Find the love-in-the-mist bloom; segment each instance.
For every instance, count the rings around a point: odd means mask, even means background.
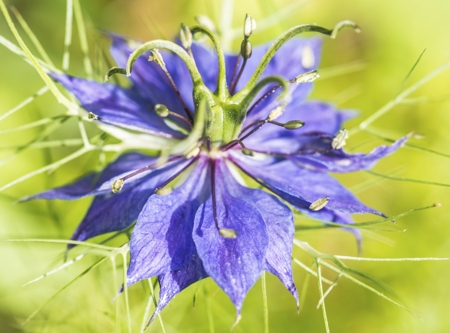
[[[302,32],[313,31],[334,36],[341,27],[354,26],[351,22],[343,22],[331,31],[311,24],[298,26],[284,33],[272,44],[252,48],[249,38],[254,28],[252,18],[246,17],[241,51],[237,54],[224,54],[213,32],[204,26],[181,27],[180,45],[169,41],[157,40],[140,45],[113,34],[111,53],[119,67],[112,69],[107,76],[120,73],[130,76],[131,86],[126,88],[110,83],[105,84],[60,74],[52,74],[54,78],[76,97],[91,119],[107,131],[117,127],[117,133],[130,132],[121,146],[135,151],[122,154],[99,174],[91,174],[71,184],[41,193],[30,198],[71,200],[87,196],[95,197],[85,217],[73,235],[72,240],[82,241],[103,234],[124,229],[136,222],[130,243],[130,263],[128,273],[128,285],[156,276],[161,287],[156,316],[177,293],[200,279],[211,277],[231,299],[240,315],[245,296],[264,271],[275,274],[299,303],[292,273],[291,256],[294,233],[293,208],[317,220],[352,224],[351,214],[382,214],[364,204],[329,174],[355,171],[371,168],[377,160],[393,152],[404,144],[406,137],[389,146],[378,147],[368,154],[348,154],[342,148],[348,135],[341,125],[352,114],[320,101],[305,101],[318,74],[321,40],[317,38],[292,38]],[[161,152],[158,156],[148,156],[137,151],[138,147],[157,149]],[[212,47],[192,42],[192,36],[199,36],[212,42]]]

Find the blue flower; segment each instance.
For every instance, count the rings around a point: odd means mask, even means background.
[[[200,279],[211,277],[224,291],[235,305],[239,317],[245,296],[264,270],[276,275],[299,303],[292,275],[291,258],[294,230],[293,212],[287,204],[315,219],[346,224],[352,224],[351,213],[382,214],[364,204],[329,174],[369,169],[381,158],[395,151],[405,143],[407,136],[388,146],[378,147],[368,154],[348,154],[342,148],[347,135],[341,124],[353,114],[347,111],[340,111],[328,103],[304,100],[311,90],[320,55],[321,39],[292,39],[292,28],[271,46],[265,45],[253,49],[246,35],[240,55],[223,54],[210,30],[197,27],[192,31],[203,32],[213,40],[216,51],[196,43],[187,43],[188,52],[172,42],[154,41],[139,47],[128,59],[134,48],[126,39],[113,34],[111,53],[118,65],[132,71],[130,89],[113,84],[105,84],[60,74],[53,74],[54,78],[76,97],[91,117],[101,123],[139,132],[148,138],[166,144],[159,149],[169,154],[163,158],[148,156],[138,152],[125,152],[98,174],[91,174],[69,185],[50,190],[29,198],[72,200],[94,195],[94,200],[83,220],[73,235],[72,240],[83,241],[102,234],[125,229],[137,220],[130,243],[129,285],[157,275],[160,285],[160,298],[154,316],[158,314],[176,294]],[[243,178],[257,182],[261,189],[249,188]],[[137,56],[151,51],[152,61]],[[335,32],[313,26],[317,31],[331,35]],[[174,190],[163,193],[169,184],[175,184]],[[359,238],[358,232],[350,229]]]

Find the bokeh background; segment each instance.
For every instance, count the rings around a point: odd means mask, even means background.
[[[354,20],[363,28],[360,34],[345,30],[335,41],[325,38],[321,63],[322,77],[317,81],[311,98],[332,101],[340,107],[359,110],[360,116],[347,126],[352,127],[394,98],[408,72],[424,49],[425,53],[405,86],[410,85],[450,59],[450,2],[446,0],[321,0],[299,1],[277,0],[235,1],[233,9],[233,27],[240,28],[247,11],[260,23],[275,13],[277,17],[269,28],[260,27],[252,38],[253,43],[270,41],[285,29],[300,23],[315,23],[329,28],[342,19]],[[54,298],[26,325],[21,324],[31,313],[99,258],[95,256],[88,257],[65,270],[26,287],[20,285],[62,264],[64,245],[0,242],[0,332],[101,332],[126,331],[123,298],[111,303],[118,286],[111,277],[114,271],[109,261],[80,278]],[[397,299],[421,317],[423,321],[343,278],[326,299],[331,332],[411,332],[449,332],[450,264],[446,262],[405,262],[363,263],[349,262],[350,266],[381,280],[395,290]],[[364,232],[364,257],[450,257],[450,188],[381,178],[362,172],[338,177],[366,203],[390,215],[438,202],[444,206],[398,219],[396,228],[405,232]],[[98,0],[92,1],[80,0],[88,31],[92,59],[99,73],[108,69],[101,52],[107,49],[107,40],[98,36],[97,29],[105,29],[144,40],[174,37],[181,21],[192,25],[197,14],[207,15],[217,22],[221,14],[221,1],[197,0]],[[15,203],[19,198],[69,181],[98,166],[99,154],[90,154],[51,173],[42,174],[0,193],[0,239],[17,238],[69,238],[90,203],[88,199],[75,202],[47,202]],[[450,155],[450,72],[442,74],[412,95],[421,99],[396,107],[373,124],[374,129],[392,140],[413,130],[424,137],[411,139],[412,144]],[[19,152],[6,162],[16,147],[33,140],[45,126],[7,134],[5,130],[61,113],[64,109],[48,93],[0,123],[1,186],[26,173],[68,155],[74,148],[32,149]],[[226,296],[210,280],[191,287],[175,298],[162,315],[167,332],[228,332],[234,319],[234,308]],[[316,309],[318,294],[316,281],[313,277],[305,292],[301,312],[297,314],[294,301],[275,278],[267,276],[270,332],[325,332],[321,311]],[[66,2],[62,0],[8,0],[5,4],[15,6],[26,20],[54,62],[59,65],[62,61]],[[449,184],[450,158],[407,148],[379,162],[375,170],[385,174]],[[0,45],[0,116],[41,88],[43,83],[32,67]],[[316,230],[296,233],[296,238],[307,241],[320,252],[357,256],[355,241],[350,234],[337,230]],[[262,288],[259,281],[250,292],[244,305],[243,318],[234,332],[263,332]],[[138,331],[149,293],[147,285],[135,285],[130,291],[134,333]],[[384,142],[362,132],[348,139],[348,148],[366,151]],[[83,75],[82,58],[75,28],[69,74]],[[48,137],[53,140],[78,137],[76,122],[69,121]],[[295,280],[300,291],[305,280],[305,271],[294,264]],[[0,35],[14,41],[5,21],[0,17]],[[312,260],[298,249],[293,255],[309,266]],[[158,321],[149,326],[148,332],[162,332]],[[325,269],[324,275],[332,280],[335,276]],[[116,305],[119,307],[119,325],[115,318]],[[235,50],[240,42],[238,37],[231,46]],[[116,265],[120,273],[122,264],[119,259]],[[95,133],[95,128],[88,128],[90,133]]]

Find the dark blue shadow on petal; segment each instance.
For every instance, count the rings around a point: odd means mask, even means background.
[[[221,236],[215,224],[212,198],[201,205],[195,217],[193,236],[198,254],[203,263],[205,270],[230,298],[235,305],[238,317],[242,308],[242,304],[247,293],[260,276],[265,267],[266,254],[269,243],[269,239],[265,223],[260,213],[250,204],[243,200],[233,197],[224,184],[224,177],[218,168],[216,168],[215,196],[217,205],[217,221],[220,228],[226,228],[234,230],[238,235],[233,239]]]
[[[224,162],[220,162],[219,167],[225,184],[231,195],[252,205],[261,215],[266,225],[268,234],[269,240],[266,256],[265,270],[278,277],[285,287],[294,297],[298,307],[299,303],[297,290],[293,280],[292,271],[292,250],[294,234],[295,230],[294,225],[293,215],[290,209],[277,198],[270,194],[261,190],[250,189],[239,184],[232,175]]]
[[[183,184],[168,195],[162,196],[156,194],[149,198],[139,215],[130,243],[130,264],[127,275],[128,286],[141,280],[172,271],[180,269],[190,262],[196,254],[196,249],[192,237],[192,232],[195,214],[198,208],[209,195],[209,184],[204,184],[208,173],[207,163],[206,159],[200,159],[188,178]]]

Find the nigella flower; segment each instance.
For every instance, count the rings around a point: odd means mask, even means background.
[[[157,40],[140,45],[137,49],[120,36],[112,35],[112,55],[120,67],[112,69],[109,74],[130,73],[131,87],[126,89],[111,83],[105,84],[60,74],[53,74],[54,78],[76,97],[92,120],[141,133],[144,142],[131,142],[131,147],[145,147],[145,142],[161,143],[161,156],[153,157],[137,152],[124,153],[98,174],[91,174],[71,184],[36,195],[31,198],[72,200],[87,196],[95,197],[85,217],[73,235],[72,240],[83,241],[96,236],[128,227],[137,220],[130,242],[130,264],[128,272],[128,285],[157,275],[160,286],[159,302],[154,315],[158,314],[176,294],[200,279],[211,277],[224,291],[235,305],[239,317],[245,295],[265,270],[277,276],[298,302],[297,291],[293,281],[291,259],[294,230],[292,207],[315,219],[346,224],[353,223],[350,214],[382,214],[364,204],[329,174],[369,169],[379,159],[393,152],[404,144],[406,137],[389,146],[378,147],[368,154],[349,154],[342,149],[347,135],[341,124],[352,114],[320,101],[305,101],[317,72],[321,40],[316,38],[301,39],[292,37],[304,31],[315,31],[334,36],[339,29],[353,24],[346,22],[331,30],[309,25],[298,26],[286,31],[274,44],[252,48],[249,38],[254,27],[252,19],[247,16],[240,54],[224,54],[216,37],[207,27],[199,26],[189,29],[182,25],[181,42],[185,49],[172,42]],[[214,50],[191,41],[191,34],[205,34],[213,42]],[[258,189],[249,187],[244,179],[258,185]],[[151,56],[148,61],[143,55]]]

